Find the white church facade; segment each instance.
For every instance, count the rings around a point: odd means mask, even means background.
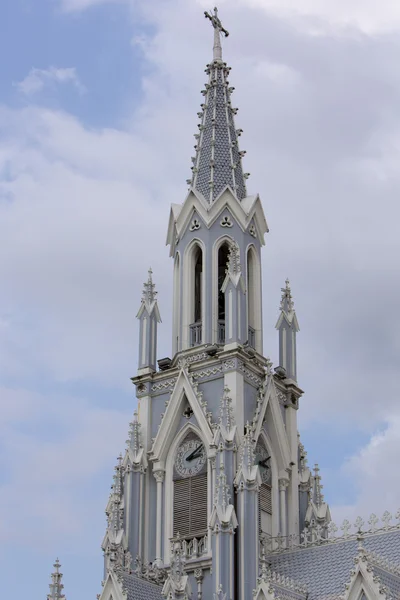
[[[152,271],[145,284],[138,316],[140,322],[138,372],[132,379],[138,402],[125,451],[116,465],[112,490],[106,509],[107,526],[102,545],[105,563],[99,600],[215,600],[379,600],[400,598],[400,513],[393,517],[385,512],[381,522],[373,515],[368,523],[344,523],[340,530],[332,523],[329,507],[324,498],[318,466],[311,470],[298,431],[297,416],[303,392],[298,384],[296,339],[299,329],[289,282],[282,289],[279,318],[276,325],[279,341],[279,365],[274,368],[264,353],[261,272],[262,249],[268,227],[259,195],[248,195],[239,142],[241,131],[235,127],[236,110],[231,103],[230,69],[222,59],[221,36],[228,35],[215,12],[206,14],[214,30],[213,60],[207,67],[208,80],[203,95],[188,193],[183,203],[171,206],[167,238],[173,265],[173,303],[172,358],[157,358],[157,329],[160,317]],[[60,566],[57,560],[47,600],[63,600]]]

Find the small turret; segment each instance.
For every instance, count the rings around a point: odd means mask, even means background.
[[[66,600],[65,596],[62,592],[64,587],[62,583],[62,574],[59,570],[61,566],[58,557],[54,564],[54,571],[51,575],[52,582],[49,584],[50,592],[47,596],[47,600]]]
[[[289,281],[286,278],[285,287],[281,289],[282,295],[280,306],[281,313],[276,324],[276,328],[279,332],[279,366],[285,369],[287,378],[297,382],[297,360],[296,337],[299,327],[294,307]]]
[[[150,267],[148,274],[148,281],[144,283],[144,287],[141,305],[136,317],[140,320],[139,353],[138,366],[139,370],[156,371],[157,333],[157,325],[161,320],[156,298],[157,294],[155,290],[155,285],[152,280],[152,271]]]

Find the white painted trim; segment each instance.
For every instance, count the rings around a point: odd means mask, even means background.
[[[142,331],[142,356],[141,360],[142,366],[146,364],[147,341],[147,333],[148,317],[145,316],[143,319],[142,324],[143,322]]]
[[[267,411],[269,412],[270,434],[273,445],[276,450],[277,463],[280,471],[285,471],[290,468],[290,462],[291,458],[289,442],[284,424],[278,399],[276,393],[275,383],[272,376],[270,376],[259,416],[254,434],[255,439],[258,439],[261,432],[263,422]]]
[[[181,369],[176,383],[170,398],[169,403],[159,429],[151,451],[151,460],[160,462],[160,469],[165,461],[170,447],[174,438],[183,410],[184,396],[186,396],[188,402],[192,409],[198,424],[207,440],[207,448],[211,445],[213,438],[212,430],[207,420],[191,385],[185,370]]]
[[[181,300],[181,275],[180,266],[181,260],[180,253],[178,250],[175,255],[174,266],[173,295],[173,316],[172,339],[172,344],[173,354],[179,351],[179,341],[181,326],[181,314],[180,310]]]
[[[217,343],[218,339],[218,254],[221,247],[225,242],[232,243],[235,239],[231,236],[227,235],[223,235],[217,239],[214,243],[212,247],[212,319],[212,343]]]
[[[194,238],[187,246],[184,251],[183,260],[183,292],[185,301],[182,304],[182,330],[181,334],[182,338],[181,345],[181,349],[186,349],[190,348],[190,326],[194,321],[194,263],[195,249],[199,247],[202,252],[202,288],[201,292],[202,296],[202,324],[203,330],[202,332],[203,340],[206,329],[206,294],[207,268],[206,270],[207,258],[206,247],[202,240],[198,238]]]
[[[256,351],[262,355],[263,351],[262,320],[262,286],[261,263],[258,248],[252,243],[246,247],[246,272],[247,310],[247,324],[255,330]],[[251,266],[251,277],[254,287],[253,291],[249,289],[250,264]]]
[[[191,189],[182,205],[173,204],[171,207],[166,244],[170,246],[170,256],[174,256],[176,239],[179,239],[189,224],[191,216],[194,210],[198,213],[199,217],[203,220],[205,227],[210,228],[219,217],[224,210],[228,208],[243,231],[245,232],[253,219],[257,232],[258,239],[264,244],[264,236],[268,231],[268,227],[259,195],[248,197],[239,202],[227,188],[211,205],[207,203],[197,194],[195,190]]]
[[[232,289],[230,289],[228,293],[228,297],[229,317],[229,330],[228,339],[231,340],[233,336],[233,304]]]
[[[173,537],[173,508],[174,488],[173,479],[174,461],[177,450],[180,444],[190,431],[199,437],[207,451],[209,450],[209,444],[201,429],[192,423],[188,422],[178,433],[174,432],[175,436],[169,448],[165,463],[164,503],[164,563],[169,565],[170,559],[170,538]],[[210,499],[210,495],[208,492],[207,513],[207,524],[209,521],[211,509]],[[209,490],[211,482],[209,467],[207,468],[207,485]]]
[[[276,537],[279,532],[279,503],[278,466],[272,442],[266,431],[262,429],[258,438],[257,441],[261,439],[271,457],[271,470],[272,516],[271,523],[272,527],[271,536]]]

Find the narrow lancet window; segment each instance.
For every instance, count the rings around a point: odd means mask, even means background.
[[[202,252],[200,248],[197,248],[195,255],[195,262],[194,285],[194,322],[197,323],[201,322],[202,316],[202,275],[203,267]]]
[[[227,243],[225,243],[219,248],[218,255],[218,319],[223,321],[225,318],[225,299],[224,294],[221,289],[223,283],[225,278],[229,252],[229,247]]]
[[[248,304],[248,342],[251,347],[255,348],[256,313],[256,301],[255,297],[256,293],[256,266],[254,252],[252,248],[250,248],[247,255],[247,282]]]

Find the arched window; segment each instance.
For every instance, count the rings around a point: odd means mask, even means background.
[[[202,248],[196,242],[190,249],[188,256],[188,261],[186,267],[186,275],[189,286],[187,289],[189,296],[183,299],[183,306],[188,305],[188,310],[187,314],[190,337],[189,346],[201,345],[203,337],[203,325],[202,321],[203,303],[203,255]]]
[[[262,481],[259,491],[259,532],[271,535],[272,531],[272,481],[271,458],[265,446],[260,439],[256,446],[255,453],[256,464],[258,464]]]
[[[207,512],[207,460],[206,451],[202,442],[194,433],[190,432],[181,443],[177,450],[174,462],[174,472],[173,477],[174,483],[173,518],[173,536],[175,537],[179,534],[181,538],[186,539],[200,538],[206,536],[208,523]]]
[[[220,247],[218,251],[218,271],[217,275],[218,281],[217,280],[218,294],[218,343],[225,343],[225,296],[221,289],[223,283],[226,275],[226,269],[228,261],[229,251],[229,246],[228,242],[224,242]]]
[[[202,251],[200,247],[197,247],[195,253],[194,292],[194,322],[200,322],[202,317],[202,274],[203,268]]]

